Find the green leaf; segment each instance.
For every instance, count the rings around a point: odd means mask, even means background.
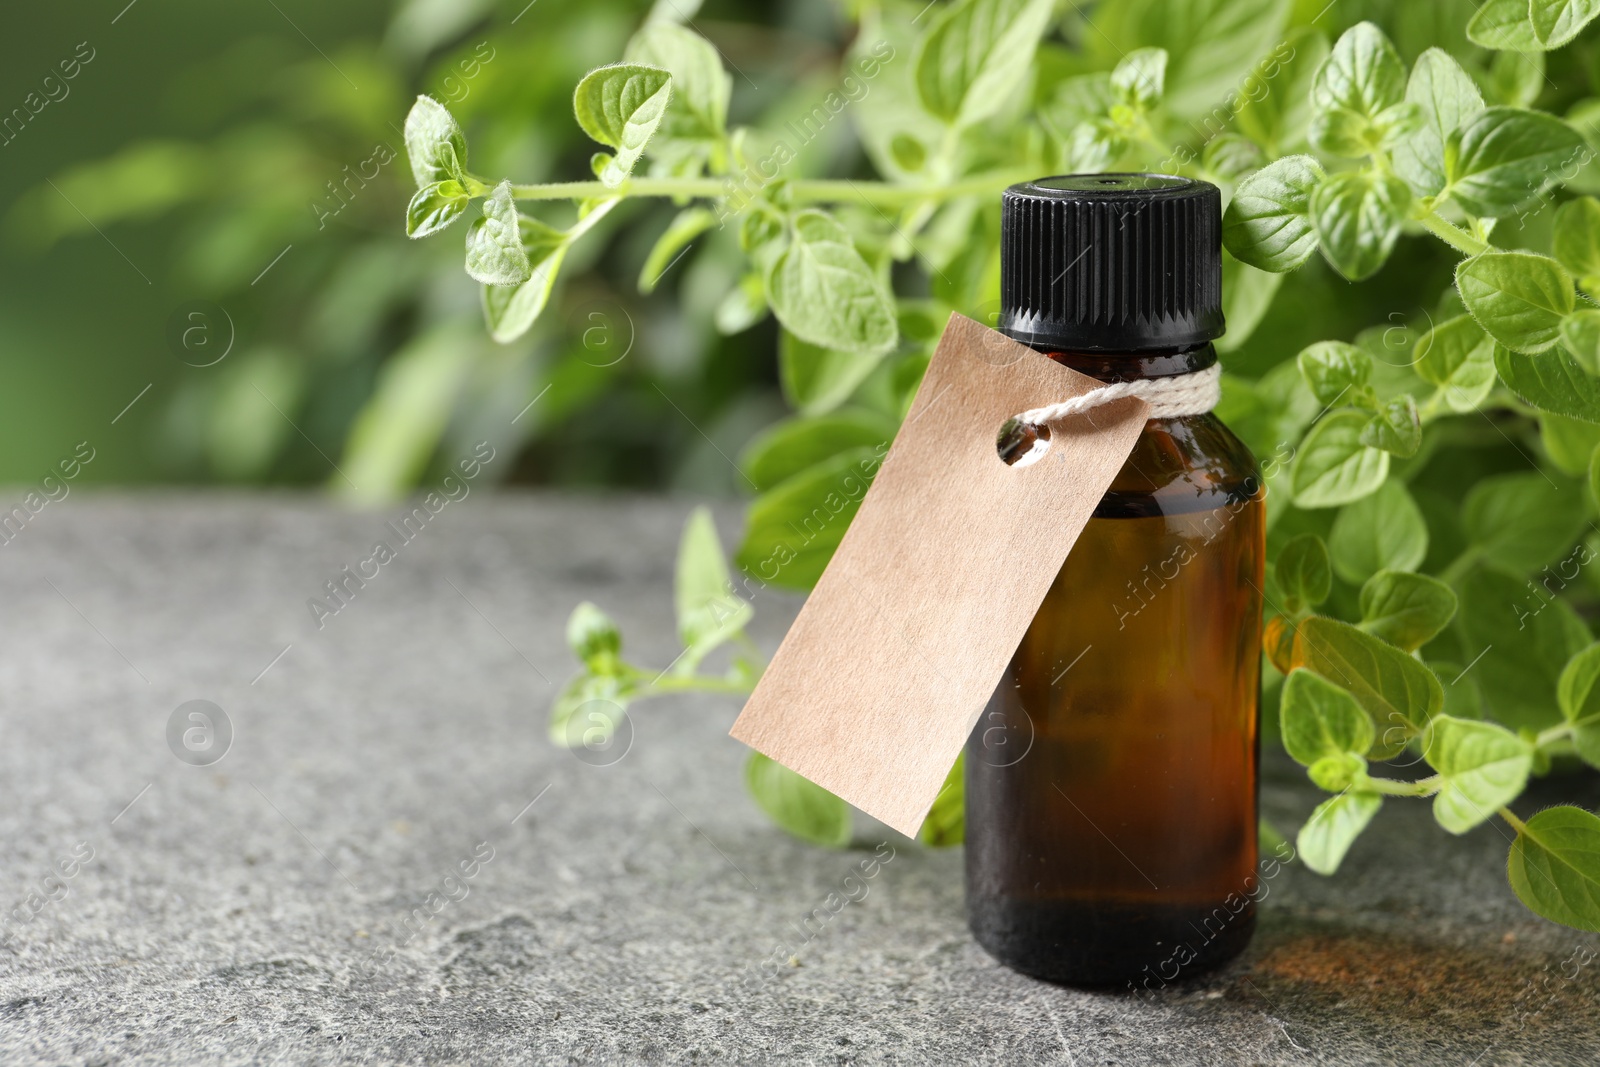
[[[1445,146],[1446,187],[1441,195],[1454,200],[1473,215],[1496,217],[1509,214],[1582,159],[1588,148],[1579,133],[1566,123],[1545,112],[1497,106],[1475,113],[1447,136]]]
[[[1422,124],[1396,145],[1393,154],[1394,169],[1418,195],[1431,196],[1438,194],[1446,183],[1444,148],[1447,135],[1465,120],[1483,109],[1484,102],[1475,82],[1456,60],[1441,48],[1432,47],[1417,58],[1407,85],[1406,100],[1421,107]]]
[[[599,748],[605,746],[625,715],[627,705],[635,694],[632,687],[612,674],[580,674],[566,683],[553,702],[547,735],[553,744],[566,748]]]
[[[624,58],[627,62],[663,68],[672,75],[673,99],[662,125],[662,134],[669,138],[692,141],[718,141],[724,136],[733,79],[723,69],[720,55],[712,44],[691,30],[666,20],[649,20],[628,43]]]
[[[1289,5],[1285,0],[1126,0],[1120,3],[1097,5],[1093,11],[1093,28],[1074,29],[1089,50],[1108,43],[1118,55],[1143,45],[1163,46],[1169,53],[1165,99],[1166,107],[1181,119],[1215,123],[1209,114],[1226,115],[1231,103],[1244,95],[1259,95],[1261,82],[1269,83],[1274,94],[1282,87],[1273,77],[1291,51],[1284,32]]]
[[[449,111],[434,99],[424,95],[417,98],[405,121],[404,138],[415,181],[420,188],[451,179],[460,180],[464,178],[467,159],[467,148],[464,135]]]
[[[697,238],[717,225],[717,215],[704,207],[689,207],[679,213],[658,240],[647,257],[640,275],[638,285],[640,292],[647,295],[654,291],[664,273],[678,259],[681,252]]]
[[[1289,755],[1302,765],[1309,766],[1326,757],[1366,753],[1375,739],[1374,727],[1365,709],[1347,692],[1306,669],[1298,668],[1289,674],[1282,688],[1280,711],[1283,744]]]
[[[1360,595],[1361,629],[1408,651],[1416,651],[1442,632],[1456,614],[1458,603],[1455,593],[1447,584],[1427,576],[1399,571],[1383,570],[1373,575],[1362,587]]]
[[[1416,454],[1422,444],[1422,430],[1419,411],[1413,397],[1407,393],[1384,404],[1363,429],[1359,438],[1362,443],[1382,450],[1402,458],[1408,458]]]
[[[529,278],[519,286],[486,285],[481,292],[485,317],[492,338],[501,344],[510,343],[526,333],[546,305],[566,252],[568,235],[533,219],[523,217],[519,221],[521,239],[529,264]]]
[[[1459,315],[1432,328],[1419,339],[1413,351],[1416,371],[1420,377],[1438,387],[1447,407],[1454,411],[1463,412],[1476,410],[1493,388],[1497,378],[1494,362],[1494,342],[1470,315]]]
[[[1422,514],[1404,486],[1391,478],[1373,493],[1342,508],[1329,532],[1329,550],[1333,567],[1340,577],[1358,586],[1382,570],[1411,571],[1420,566],[1427,553],[1428,531]]]
[[[1494,355],[1496,369],[1502,381],[1522,400],[1541,410],[1600,425],[1600,378],[1585,372],[1583,366],[1569,354],[1556,347],[1535,356],[1519,355],[1497,345]]]
[[[591,138],[617,150],[598,175],[605,185],[614,187],[626,180],[662,121],[672,94],[672,77],[669,71],[659,67],[634,64],[615,64],[593,70],[580,81],[574,93],[574,110],[579,124]]]
[[[1215,342],[1218,352],[1234,352],[1249,339],[1267,314],[1283,280],[1282,275],[1263,271],[1240,262],[1224,250],[1223,257],[1223,311],[1229,332]]]
[[[719,333],[729,336],[743,332],[764,319],[769,311],[765,290],[765,284],[761,275],[753,272],[742,276],[737,284],[729,291],[718,305],[714,315],[714,323]]]
[[[1384,33],[1372,22],[1362,22],[1351,28],[1339,37],[1329,57],[1313,81],[1312,102],[1320,111],[1341,107],[1369,117],[1375,116],[1384,109],[1402,101],[1406,90],[1406,71],[1397,51]]]
[[[1315,606],[1325,601],[1331,591],[1332,581],[1328,549],[1317,535],[1307,532],[1288,541],[1279,552],[1274,568],[1274,577],[1279,589],[1286,599],[1285,608],[1293,614]]]
[[[1579,367],[1592,376],[1600,374],[1600,309],[1590,308],[1580,308],[1567,316],[1562,322],[1560,330],[1561,345]]]
[[[1525,574],[1534,572],[1571,550],[1588,523],[1587,510],[1573,484],[1557,485],[1542,473],[1514,473],[1482,479],[1468,493],[1463,504],[1462,523],[1468,538],[1481,555],[1510,570]]]
[[[746,448],[740,458],[740,468],[759,492],[771,489],[789,478],[845,451],[863,448],[881,448],[891,442],[896,430],[895,422],[878,413],[862,409],[809,417],[794,417],[778,422],[757,436]]]
[[[447,227],[465,213],[470,203],[470,198],[462,185],[452,178],[421,187],[409,203],[406,215],[407,236],[417,239],[429,236]]]
[[[1349,752],[1333,755],[1323,756],[1307,767],[1307,776],[1319,788],[1329,792],[1339,793],[1349,789],[1367,770],[1367,762],[1362,756]]]
[[[938,848],[963,844],[965,825],[964,776],[964,752],[957,758],[918,833],[918,839],[928,846]]]
[[[1553,221],[1553,251],[1556,258],[1575,275],[1582,277],[1600,277],[1600,201],[1591,196],[1585,196],[1564,203],[1558,208]]]
[[[1320,803],[1297,835],[1297,856],[1310,870],[1329,876],[1335,872],[1355,840],[1371,821],[1382,805],[1382,797],[1377,794],[1346,792]]]
[[[1325,176],[1322,167],[1311,156],[1299,155],[1279,159],[1241,182],[1223,217],[1223,240],[1228,251],[1241,262],[1261,270],[1282,274],[1299,266],[1317,249],[1318,237],[1310,214],[1313,193]]]
[[[621,650],[621,635],[615,623],[604,612],[591,602],[585,601],[576,606],[567,622],[566,637],[569,648],[591,673],[601,675],[614,673]]]
[[[1551,257],[1523,252],[1489,252],[1463,261],[1456,270],[1456,283],[1469,312],[1484,330],[1503,346],[1518,352],[1539,353],[1558,341],[1562,318],[1576,307],[1571,275]]]
[[[758,805],[780,828],[807,842],[829,848],[844,848],[850,843],[852,832],[852,813],[845,801],[762,754],[752,750],[746,765],[746,786]]]
[[[1590,472],[1592,457],[1600,444],[1600,426],[1550,413],[1542,413],[1539,417],[1540,437],[1553,464],[1564,473],[1578,478]]]
[[[1600,505],[1600,445],[1591,454],[1588,473],[1588,482],[1591,500]]]
[[[1261,149],[1252,141],[1240,134],[1225,132],[1210,139],[1204,146],[1201,156],[1201,169],[1205,173],[1231,184],[1260,169],[1266,161]]]
[[[1533,763],[1533,750],[1529,742],[1496,724],[1441,715],[1433,720],[1424,756],[1439,774],[1441,782],[1432,807],[1437,823],[1451,833],[1462,834],[1492,817],[1500,807],[1515,799],[1524,790]]]
[[[1557,682],[1568,660],[1590,644],[1592,639],[1582,621],[1567,603],[1517,574],[1492,566],[1474,567],[1459,583],[1460,611],[1458,619],[1464,656],[1470,661],[1466,669],[1482,690],[1494,719],[1512,728],[1544,729],[1558,719]]]
[[[521,230],[509,182],[501,182],[483,202],[481,218],[474,220],[468,231],[466,241],[466,272],[473,279],[486,285],[501,286],[519,285],[532,277],[532,269],[521,239]]]
[[[1508,877],[1512,888],[1527,907],[1544,918],[1581,930],[1600,931],[1600,818],[1578,807],[1560,806],[1538,812],[1527,821],[1512,844],[1508,858]]]
[[[785,396],[799,412],[809,415],[825,414],[846,402],[856,389],[882,362],[882,354],[864,354],[825,348],[807,343],[785,331],[780,337],[779,356],[780,380]]]
[[[1482,85],[1494,103],[1518,107],[1531,107],[1546,85],[1546,56],[1542,51],[1515,50],[1498,52],[1493,57]]]
[[[822,573],[854,515],[883,458],[877,448],[855,448],[839,454],[803,472],[790,477],[752,501],[747,512],[745,538],[736,555],[736,563],[743,571],[760,580],[788,589],[809,590]]]
[[[1369,354],[1354,345],[1337,341],[1325,341],[1312,344],[1298,354],[1297,363],[1301,374],[1319,403],[1325,406],[1340,404],[1351,406],[1358,404],[1372,375],[1372,360]]]
[[[1555,50],[1572,41],[1592,21],[1600,14],[1600,0],[1531,0],[1529,12],[1534,34],[1540,45],[1546,50]]]
[[[1311,201],[1311,216],[1324,256],[1345,278],[1354,281],[1370,277],[1386,262],[1398,237],[1410,198],[1410,188],[1397,178],[1360,171],[1351,171],[1332,175],[1315,189]]]
[[[1112,71],[1110,85],[1119,102],[1148,111],[1159,104],[1163,94],[1168,55],[1165,49],[1148,47],[1134,50],[1123,57]]]
[[[1262,75],[1270,79],[1270,87],[1264,92],[1246,94],[1236,118],[1240,129],[1255,142],[1274,150],[1271,154],[1303,147],[1311,118],[1310,89],[1316,73],[1330,52],[1330,45],[1326,37],[1314,28],[1302,27],[1288,32],[1283,41],[1291,50],[1287,58],[1281,58],[1282,49],[1263,65]]]
[[[1530,17],[1530,6],[1527,0],[1485,0],[1468,23],[1467,34],[1473,42],[1486,48],[1516,51],[1540,48]]]
[[[855,247],[846,228],[825,212],[805,209],[794,216],[789,244],[773,261],[766,278],[768,296],[775,314],[791,334],[811,344],[844,352],[881,355],[894,347],[898,335],[894,302]]]
[[[1366,413],[1353,409],[1341,409],[1331,413],[1313,427],[1304,440],[1291,468],[1291,480],[1295,505],[1305,508],[1333,507],[1354,502],[1376,491],[1388,476],[1390,453],[1361,444],[1360,438],[1368,419]]]
[[[1443,707],[1444,695],[1440,682],[1426,666],[1397,647],[1344,622],[1315,615],[1302,621],[1297,630],[1295,651],[1297,662],[1351,693],[1372,717],[1380,735],[1372,754],[1383,757],[1397,753],[1406,739],[1419,733]]]
[[[945,10],[922,41],[914,61],[916,87],[925,110],[958,129],[989,118],[1005,105],[1031,71],[1034,52],[1046,28],[1054,6],[1051,0],[961,0]]]
[[[684,673],[691,673],[705,655],[741,631],[753,616],[752,604],[734,592],[724,555],[709,509],[702,506],[695,508],[687,521],[679,546],[675,583],[675,604],[679,637],[686,651],[679,663]]]
[[[1569,660],[1558,681],[1557,696],[1563,715],[1572,728],[1574,745],[1580,757],[1592,766],[1600,767],[1600,684],[1600,643],[1595,643],[1578,653]]]

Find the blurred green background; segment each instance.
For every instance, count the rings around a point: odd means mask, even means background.
[[[462,274],[459,238],[408,243],[401,222],[411,186],[399,128],[416,92],[433,93],[468,127],[477,171],[529,181],[587,177],[591,145],[571,118],[571,89],[586,70],[614,60],[652,5],[644,0],[429,0],[207,4],[192,0],[110,0],[88,5],[30,5],[12,13],[0,49],[0,115],[22,107],[28,119],[0,149],[0,480],[33,482],[82,440],[97,449],[82,482],[319,485],[369,503],[401,493],[486,436],[516,457],[489,475],[516,484],[637,486],[732,494],[737,474],[725,458],[785,411],[776,376],[777,333],[771,319],[728,338],[714,328],[714,310],[742,270],[731,229],[702,239],[649,298],[635,284],[646,253],[677,210],[669,203],[628,202],[573,253],[551,306],[530,335],[506,347],[486,339],[475,286]],[[829,0],[662,2],[713,40],[733,65],[758,77],[734,76],[733,121],[775,123],[786,107],[835,82],[851,24],[849,8]],[[1256,375],[1310,341],[1417,314],[1448,281],[1449,258],[1406,241],[1375,284],[1351,288],[1319,262],[1288,278],[1267,322],[1227,363],[1236,374]],[[1331,34],[1365,16],[1383,20],[1405,52],[1462,31],[1471,2],[1402,5],[1347,0],[1322,23]],[[805,171],[835,175],[873,174],[851,130],[838,123],[808,153]],[[1059,44],[1040,60],[1056,76],[1081,63]],[[92,56],[68,83],[44,81],[76,53]],[[31,115],[26,102],[67,91]],[[202,367],[229,339],[227,358]]]

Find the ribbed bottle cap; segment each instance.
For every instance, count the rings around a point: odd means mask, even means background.
[[[1197,345],[1221,336],[1225,329],[1221,305],[1221,192],[1212,184],[1184,177],[1138,173],[1068,175],[1019,184],[1004,191],[1002,219],[1001,332],[1037,348],[1079,351],[1129,352]]]

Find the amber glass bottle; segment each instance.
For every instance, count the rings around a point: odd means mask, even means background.
[[[1265,528],[1259,471],[1248,450],[1214,415],[1152,419],[1064,565],[970,738],[966,751],[968,912],[974,935],[999,961],[1038,978],[1078,985],[1153,988],[1221,964],[1243,951],[1254,929],[1260,628]],[[1008,189],[1004,205],[1001,329],[1070,367],[1108,382],[1194,373],[1216,362],[1211,340],[1220,335],[1220,197],[1215,187],[1193,180],[1152,175],[1093,175],[1048,179]]]

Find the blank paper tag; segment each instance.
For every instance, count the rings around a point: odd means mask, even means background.
[[[1053,424],[1049,452],[1028,466],[1007,466],[995,448],[1001,425],[1012,415],[1084,393],[1102,384],[967,318],[953,315],[930,363],[916,399],[841,544],[734,725],[732,735],[907,835],[914,835],[1077,537],[1134,447],[1149,410],[1142,400],[1126,398]]]

